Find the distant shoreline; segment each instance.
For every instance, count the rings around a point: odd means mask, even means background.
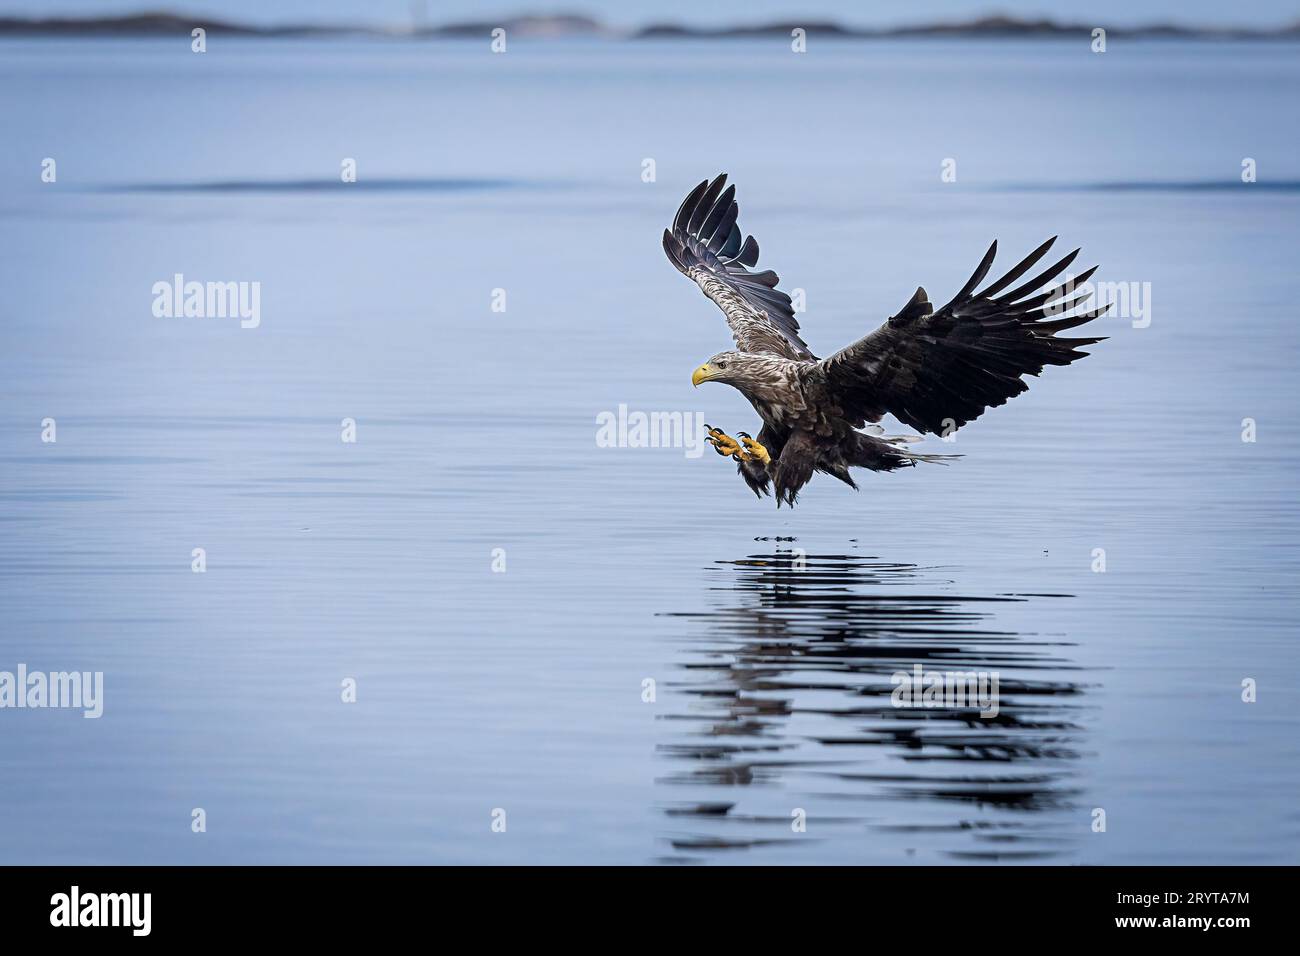
[[[381,27],[301,24],[269,27],[166,13],[153,13],[110,17],[25,18],[0,16],[0,36],[89,37],[149,37],[187,35],[198,26],[211,34],[251,37],[284,38],[365,36],[390,39],[487,39],[495,28],[504,28],[508,36],[529,39],[595,38],[613,40],[665,39],[732,39],[790,37],[793,30],[803,29],[808,37],[874,40],[925,38],[1035,39],[1091,37],[1092,30],[1102,26],[1110,37],[1183,40],[1300,40],[1300,21],[1272,29],[1201,27],[1172,23],[1156,23],[1135,27],[1112,27],[1102,23],[1089,24],[1000,16],[987,16],[964,21],[950,21],[880,29],[851,27],[837,22],[793,20],[702,29],[668,22],[620,31],[585,16],[528,16],[395,29]]]

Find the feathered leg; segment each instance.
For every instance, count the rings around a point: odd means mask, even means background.
[[[755,495],[760,498],[770,493],[770,478],[766,465],[752,457],[745,460],[738,460],[738,472]]]
[[[798,492],[811,478],[817,462],[818,453],[815,439],[809,432],[794,432],[785,443],[773,470],[772,479],[774,483],[778,509],[783,501],[793,507],[797,500]]]

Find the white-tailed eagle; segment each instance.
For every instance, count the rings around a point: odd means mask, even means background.
[[[915,436],[885,437],[860,431],[888,413],[918,431],[945,435],[1029,388],[1021,376],[1039,374],[1046,365],[1066,365],[1088,354],[1077,349],[1103,338],[1061,338],[1056,333],[1082,325],[1105,313],[1109,306],[1077,312],[1092,293],[1073,294],[1094,273],[1095,267],[1044,290],[1075,261],[1077,249],[1031,278],[1019,281],[1048,251],[1056,237],[1046,241],[1004,275],[978,291],[996,256],[995,240],[970,278],[950,302],[936,309],[920,287],[902,309],[869,335],[821,360],[804,343],[789,295],[777,289],[778,277],[773,271],[755,271],[760,249],[752,236],[742,238],[734,189],[723,175],[702,182],[688,195],[662,239],[671,262],[722,309],[738,350],[716,354],[693,372],[693,385],[712,380],[732,385],[750,401],[764,423],[756,440],[739,431],[736,439],[710,426],[708,439],[719,454],[731,456],[749,487],[761,497],[774,485],[778,508],[783,500],[791,505],[816,470],[856,487],[848,469],[857,466],[880,472],[956,456],[917,454],[902,447]]]

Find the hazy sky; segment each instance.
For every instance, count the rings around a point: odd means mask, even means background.
[[[613,25],[630,26],[664,20],[702,24],[719,24],[758,19],[836,19],[852,24],[885,25],[967,17],[995,12],[1121,25],[1169,19],[1194,24],[1269,26],[1300,20],[1300,0],[1253,0],[1249,3],[1232,3],[1221,0],[1007,0],[739,0],[575,0],[559,3],[529,0],[140,0],[0,0],[0,15],[48,16],[59,15],[105,15],[152,10],[166,10],[266,24],[290,22],[340,22],[405,25],[411,22],[413,11],[423,11],[425,23],[501,18],[521,13],[577,12],[592,15]]]

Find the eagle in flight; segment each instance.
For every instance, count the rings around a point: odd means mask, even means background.
[[[935,309],[923,287],[878,329],[826,358],[819,359],[802,340],[790,297],[776,288],[779,280],[773,270],[755,271],[760,249],[753,236],[741,238],[735,192],[725,174],[699,184],[684,200],[662,241],[669,260],[721,308],[738,349],[715,354],[693,372],[692,383],[723,382],[741,391],[763,420],[757,439],[738,431],[736,439],[709,425],[706,441],[738,463],[738,472],[759,498],[774,486],[778,509],[783,501],[794,506],[799,490],[819,471],[857,488],[849,468],[889,471],[921,462],[939,462],[959,456],[914,453],[903,447],[918,436],[887,436],[861,431],[888,413],[917,431],[946,435],[1029,388],[1021,376],[1039,374],[1045,365],[1067,365],[1089,353],[1077,350],[1104,338],[1061,338],[1056,333],[1080,326],[1107,312],[1109,305],[1080,312],[1092,292],[1073,295],[1097,267],[1045,290],[1077,258],[1077,249],[1026,281],[1017,283],[1048,251],[1056,237],[1046,241],[1004,275],[978,291],[996,256],[995,240],[968,281],[947,304]]]

